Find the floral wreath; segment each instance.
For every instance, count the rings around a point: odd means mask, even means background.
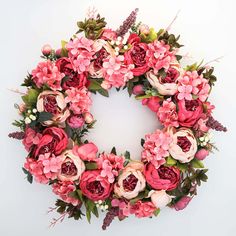
[[[204,65],[196,63],[183,68],[180,63],[182,56],[178,54],[178,50],[182,45],[178,44],[179,37],[169,33],[170,26],[157,32],[152,28],[140,23],[136,24],[137,8],[130,15],[116,31],[106,28],[105,19],[91,9],[86,20],[77,23],[80,30],[67,42],[62,40],[62,47],[55,51],[47,44],[42,49],[42,60],[26,77],[23,84],[28,90],[22,94],[23,105],[15,105],[22,118],[14,122],[22,131],[9,134],[10,137],[23,140],[23,144],[28,153],[23,170],[27,176],[27,180],[32,184],[33,179],[37,182],[49,185],[59,198],[50,210],[56,210],[62,215],[57,219],[53,219],[51,226],[62,220],[67,216],[79,220],[85,215],[90,223],[92,214],[98,217],[99,209],[106,212],[102,228],[106,229],[115,217],[122,220],[132,214],[139,218],[157,216],[162,208],[168,206],[178,211],[184,209],[197,193],[197,187],[207,180],[206,170],[202,162],[214,147],[210,140],[209,130],[226,131],[226,128],[213,118],[212,113],[214,106],[208,101],[208,97],[217,78],[213,75],[214,68],[208,63]],[[113,147],[110,153],[98,152],[97,146],[84,138],[87,133],[95,125],[95,120],[89,110],[92,104],[91,93],[109,96],[108,90],[113,87],[118,90],[127,89],[129,96],[133,95],[155,113],[163,128],[147,135],[140,141],[143,148],[140,161],[131,159],[128,151],[118,155]]]

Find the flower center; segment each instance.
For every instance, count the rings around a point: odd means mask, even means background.
[[[99,69],[102,68],[103,61],[108,55],[107,51],[103,48],[99,51],[98,51],[96,55],[97,55],[97,57],[94,61],[94,66]]]
[[[61,167],[61,173],[68,176],[75,176],[77,173],[77,169],[74,163],[69,161],[67,161],[63,163]]]
[[[146,51],[144,49],[137,45],[135,45],[132,50],[131,55],[131,57],[133,61],[136,66],[144,66],[146,63]]]
[[[186,136],[181,136],[177,137],[177,145],[180,146],[183,152],[188,152],[190,150],[191,144],[191,143]]]
[[[49,143],[43,146],[42,147],[39,152],[39,154],[43,154],[51,152],[52,149],[53,151],[56,141],[55,139],[51,139],[53,140]]]
[[[99,195],[103,193],[104,191],[104,189],[99,181],[92,181],[94,182],[89,182],[86,187],[87,187],[87,190],[91,192],[93,194],[99,194]]]
[[[198,106],[199,106],[199,102],[196,100],[185,100],[185,106],[187,111],[195,111]]]
[[[125,190],[126,191],[133,191],[135,188],[137,184],[138,180],[133,174],[130,174],[127,178],[123,180],[123,187]]]
[[[163,77],[161,80],[162,83],[175,83],[175,82],[179,75],[179,73],[176,69],[172,68],[168,68],[170,69],[168,70],[166,75],[164,79]]]
[[[47,112],[49,112],[53,114],[54,115],[58,113],[57,101],[56,100],[55,96],[49,95],[45,96],[44,96],[43,100],[44,110]]]
[[[172,179],[176,178],[176,174],[169,168],[164,166],[160,166],[157,171],[161,179]]]

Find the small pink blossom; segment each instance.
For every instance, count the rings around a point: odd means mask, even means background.
[[[139,200],[139,201],[135,203],[135,204],[131,206],[131,210],[130,210],[133,215],[134,213],[136,217],[140,218],[147,217],[151,217],[156,209],[157,209],[152,202],[143,202]]]
[[[38,133],[32,129],[28,127],[27,127],[25,131],[25,136],[23,140],[23,144],[25,147],[25,148],[29,153],[30,149],[34,146],[32,145],[36,145],[38,144],[40,139],[42,135],[39,133]]]
[[[89,108],[92,103],[92,101],[90,97],[90,93],[85,86],[80,88],[71,88],[67,90],[66,91],[67,96],[65,99],[65,100],[68,104],[69,102],[70,108],[74,113],[75,114],[81,114],[89,111]]]
[[[165,159],[169,154],[168,150],[169,150],[170,143],[172,142],[172,139],[169,134],[160,130],[156,130],[154,133],[148,134],[145,137],[145,142],[143,146],[144,150],[142,152],[142,161],[146,162],[150,162],[157,168],[164,164],[165,163]]]
[[[188,100],[192,100],[192,94],[191,96],[192,89],[193,89],[191,85],[188,85],[184,86],[179,86],[178,89],[179,93],[178,96],[177,96],[179,100],[183,100],[184,99]]]
[[[36,69],[32,70],[33,81],[35,82],[37,87],[40,88],[44,85],[44,84],[49,86],[52,90],[60,90],[61,88],[61,81],[64,76],[64,74],[59,72],[58,68],[57,67],[52,61],[49,60],[45,62],[41,62],[37,65]]]

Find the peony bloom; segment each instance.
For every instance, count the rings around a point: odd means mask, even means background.
[[[61,90],[61,81],[64,76],[64,74],[59,72],[58,68],[57,67],[54,63],[49,60],[45,62],[41,62],[38,64],[36,69],[32,70],[32,74],[33,78],[32,78],[38,88],[40,88],[44,85],[50,86],[49,87],[53,90]]]
[[[187,206],[192,199],[192,197],[186,196],[185,196],[181,198],[178,202],[174,204],[174,207],[176,211],[182,210],[187,207]]]
[[[43,131],[42,136],[36,146],[34,152],[34,154],[36,157],[41,154],[50,153],[55,155],[59,155],[60,154],[66,149],[68,142],[68,137],[64,130],[60,128],[54,127],[50,127],[48,128],[47,128]]]
[[[152,164],[150,163],[146,165],[145,170],[145,177],[147,182],[153,189],[158,190],[171,190],[175,189],[178,185],[180,180],[180,170],[174,167],[161,166],[158,168],[154,168],[156,167]]]
[[[175,103],[172,102],[170,98],[166,100],[165,100],[160,107],[157,112],[157,116],[160,122],[166,127],[173,126],[173,127],[177,127],[179,126],[178,119],[178,115],[176,110],[176,106]]]
[[[68,203],[70,203],[74,206],[76,206],[80,204],[79,200],[74,198],[70,196],[70,193],[74,192],[76,189],[75,185],[71,181],[68,181],[64,182],[58,182],[53,184],[52,186],[53,192],[57,195],[64,201]]]
[[[73,151],[74,154],[78,156],[84,161],[96,161],[96,157],[98,150],[97,146],[91,142],[89,143],[88,143],[78,146],[74,146]]]
[[[82,173],[80,184],[80,188],[83,194],[88,198],[93,201],[104,200],[109,197],[111,192],[113,188],[113,184],[112,186],[107,179],[100,176],[101,172],[100,170],[89,170]]]
[[[82,173],[84,172],[85,168],[84,162],[78,157],[80,156],[75,155],[72,150],[67,150],[61,154],[58,158],[61,162],[60,168],[60,172],[58,174],[58,179],[62,181],[74,181],[79,180]]]
[[[147,56],[148,66],[150,67],[154,70],[154,74],[157,74],[159,70],[163,68],[167,71],[169,68],[171,63],[176,60],[174,51],[171,52],[170,50],[170,46],[166,44],[162,41],[155,40],[154,42],[148,44]]]
[[[56,62],[56,65],[61,73],[62,73],[67,77],[65,78],[67,79],[63,80],[62,87],[65,91],[66,90],[72,87],[76,88],[80,88],[84,86],[88,86],[89,84],[87,78],[87,74],[88,73],[84,72],[80,74],[76,71],[75,72],[69,58],[65,57],[61,57],[63,58],[59,58]]]
[[[71,115],[67,120],[67,122],[70,127],[75,129],[80,128],[84,125],[85,122],[84,119],[82,115]]]
[[[161,99],[159,97],[153,96],[151,98],[147,98],[142,100],[142,104],[145,105],[147,105],[149,109],[153,111],[153,112],[157,112],[160,106],[160,103]]]
[[[46,90],[39,94],[37,101],[37,108],[38,112],[48,112],[52,114],[53,116],[51,120],[45,121],[42,124],[48,126],[53,124],[54,123],[60,125],[62,125],[65,121],[70,115],[70,113],[68,109],[67,110],[67,105],[63,94],[57,91],[52,91]]]
[[[82,87],[79,89],[75,88],[71,88],[67,90],[66,91],[67,96],[65,99],[66,102],[69,103],[70,108],[74,113],[79,115],[83,113],[88,112],[90,105],[91,107],[92,101],[90,97],[90,93],[87,89],[86,87]]]
[[[140,218],[147,217],[151,217],[156,209],[157,209],[152,202],[143,202],[139,200],[140,201],[138,201],[133,205],[132,205],[130,210],[133,215],[134,213],[136,217]]]
[[[115,57],[113,56],[109,56],[104,60],[103,65],[103,70],[104,80],[102,83],[102,87],[106,89],[110,89],[113,86],[117,88],[124,86],[127,81],[133,78],[133,74],[131,70],[133,67],[133,65],[125,65],[124,62],[124,56],[118,55],[120,56]]]
[[[145,179],[143,175],[143,170],[144,166],[142,162],[134,161],[128,164],[119,176],[117,182],[114,187],[114,193],[119,197],[123,197],[127,199],[131,199],[136,197],[139,193],[145,189],[146,183]]]
[[[198,120],[203,114],[203,109],[202,102],[198,100],[181,100],[179,101],[178,102],[178,121],[181,126],[190,127],[192,127]]]
[[[203,160],[209,155],[209,151],[205,149],[201,149],[195,154],[195,158],[197,158],[199,160]]]
[[[153,190],[149,192],[149,196],[151,197],[151,200],[155,207],[160,209],[165,207],[166,206],[171,202],[172,198],[171,196],[167,194],[165,190],[157,191],[153,191]]]
[[[132,35],[131,33],[128,39],[128,43],[131,44],[131,48],[127,51],[126,51],[124,55],[126,63],[127,64],[133,64],[135,67],[130,71],[132,71],[134,76],[139,76],[145,73],[149,68],[147,61],[146,54],[148,47],[146,43],[141,43],[141,41],[140,37],[136,34],[133,33]]]
[[[165,156],[166,158],[169,154],[169,146],[172,140],[169,134],[165,132],[158,130],[157,129],[154,133],[148,134],[145,137],[145,142],[143,146],[144,150],[142,152],[142,161],[145,162],[150,162],[157,168],[163,164],[165,163]]]
[[[189,162],[194,158],[195,154],[197,151],[197,142],[195,137],[191,130],[186,128],[181,128],[175,131],[174,129],[170,129],[169,132],[172,138],[172,141],[169,148],[169,152],[171,156],[175,159],[180,161],[181,163],[185,163]]]
[[[173,67],[170,67],[167,72],[165,77],[164,78],[160,76],[161,77],[156,76],[152,70],[147,72],[146,75],[147,78],[152,87],[156,89],[161,95],[175,95],[177,92],[178,85],[177,84],[177,80],[179,76],[179,74],[178,70]]]
[[[38,144],[42,135],[29,127],[26,127],[25,134],[24,138],[22,142],[25,148],[29,153],[30,151],[31,150],[33,146]]]

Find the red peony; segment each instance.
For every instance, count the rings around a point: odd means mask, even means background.
[[[201,117],[203,113],[203,109],[202,102],[199,100],[187,100],[183,99],[183,100],[178,101],[178,121],[181,126],[188,127],[192,127],[198,120]]]
[[[147,44],[139,42],[141,41],[139,36],[136,34],[132,34],[129,36],[128,43],[131,44],[131,49],[129,50],[124,54],[125,58],[127,64],[134,64],[135,68],[131,70],[133,72],[134,76],[139,76],[143,74],[148,71],[149,68],[147,64],[146,56],[146,52],[148,48]]]
[[[82,174],[80,182],[80,188],[83,194],[90,199],[94,201],[103,200],[104,200],[109,197],[111,192],[113,188],[113,185],[109,183],[108,179],[106,178],[102,178],[100,175],[101,170],[88,170],[90,171],[86,171]]]
[[[160,166],[157,170],[153,164],[150,163],[146,165],[145,170],[145,177],[147,182],[153,189],[158,190],[172,190],[176,188],[180,180],[180,170],[174,167]]]
[[[60,128],[54,127],[49,127],[51,128],[47,128],[43,131],[42,136],[39,141],[36,147],[34,152],[35,156],[37,156],[41,154],[50,153],[57,155],[61,154],[63,150],[65,150],[67,146],[68,142],[68,137],[64,130]]]

